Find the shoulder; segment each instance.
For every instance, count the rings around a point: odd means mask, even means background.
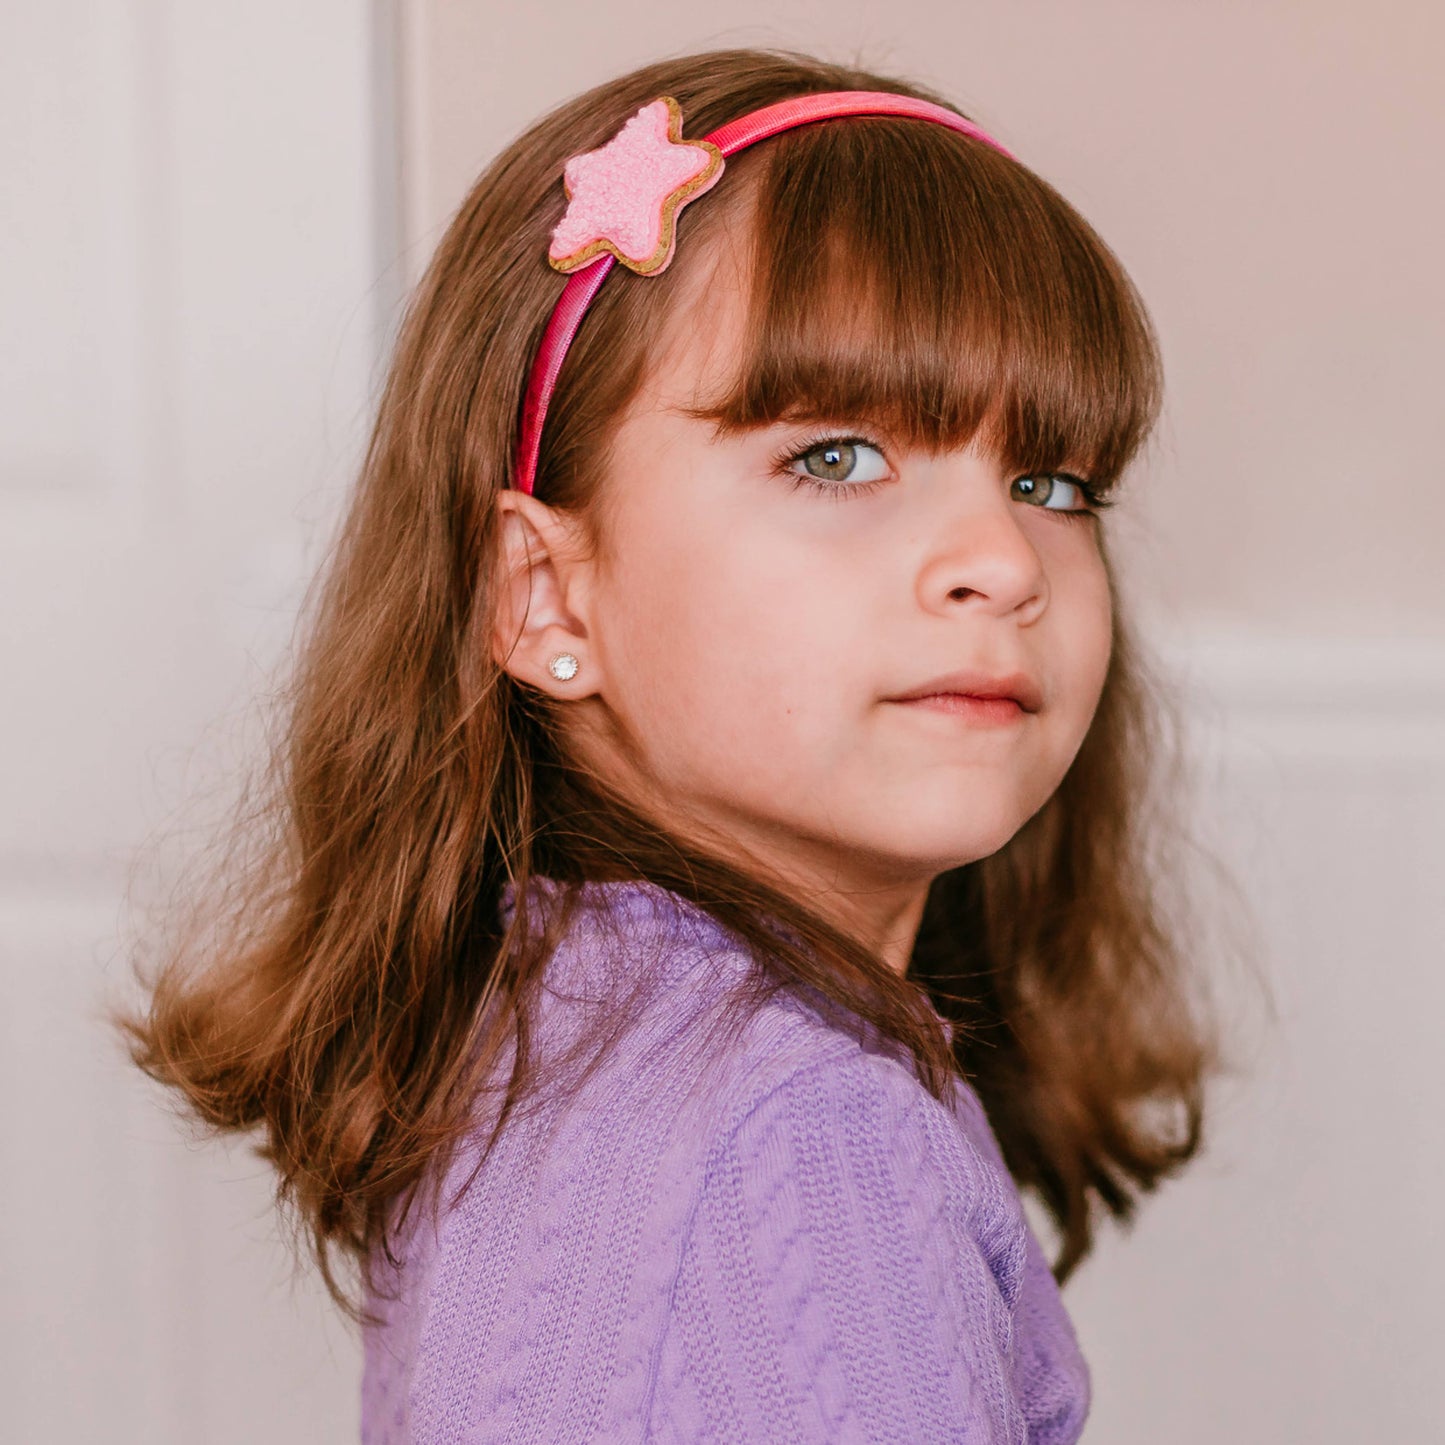
[[[961,1077],[940,1100],[923,1085],[906,1050],[861,1022],[849,1028],[786,988],[757,1003],[750,990],[758,963],[730,932],[689,901],[646,881],[573,884],[571,920],[549,961],[538,1004],[537,1123],[517,1132],[520,1148],[563,1159],[573,1175],[607,1170],[617,1152],[653,1159],[674,1200],[696,1196],[714,1159],[771,1128],[775,1144],[764,1163],[779,1160],[780,1128],[795,1152],[820,1143],[884,1155],[895,1170],[916,1163],[968,1206],[970,1221],[981,1230],[997,1227],[1016,1241],[1023,1226],[1017,1195],[977,1095]],[[550,880],[533,880],[532,898],[545,910],[564,889]]]
[[[803,1023],[792,1051],[784,1057],[752,1059],[744,1052],[737,1062],[732,1125],[726,1143],[735,1143],[738,1136],[785,1126],[800,1138],[825,1129],[862,1146],[905,1144],[942,1164],[982,1175],[993,1166],[976,1142],[969,1103],[974,1097],[963,1079],[955,1079],[953,1097],[937,1098],[921,1083],[910,1063],[892,1049],[878,1049],[820,1023]]]
[[[1027,1227],[1016,1187],[1004,1165],[980,1102],[966,1081],[958,1077],[943,1099],[935,1098],[902,1058],[814,1024],[818,1038],[800,1042],[794,1057],[740,1066],[705,1162],[703,1189],[708,1196],[726,1192],[734,1185],[770,1207],[787,1193],[801,1223],[823,1221],[849,1251],[887,1252],[901,1238],[924,1242],[944,1259],[971,1252],[986,1266],[1002,1306],[1010,1311],[1018,1300],[1027,1258]]]
[[[753,992],[759,965],[739,940],[695,904],[641,879],[563,886],[538,877],[528,893],[540,913],[556,907],[565,891],[574,905],[541,979],[533,1018],[539,1101],[564,1096],[582,1064],[588,1077],[578,1107],[591,1112],[629,1111],[638,1095],[650,1098],[649,1127],[665,1128],[674,1110],[686,1117],[687,1137],[694,1148],[729,1128],[790,1075],[859,1054],[859,1043],[830,1025],[795,993],[784,988],[760,1003]]]
[[[998,1379],[1027,1251],[1017,1195],[996,1159],[981,1108],[963,1080],[950,1100],[934,1099],[901,1056],[838,1029],[790,993],[739,1010],[736,991],[751,962],[718,935],[640,928],[651,913],[630,915],[620,949],[598,950],[588,929],[571,932],[552,980],[550,1025],[563,1031],[606,1006],[607,970],[654,955],[666,963],[653,989],[577,1092],[509,1122],[480,1168],[467,1150],[455,1161],[435,1231],[408,1253],[402,1303],[370,1343],[376,1390],[399,1370],[416,1438],[502,1438],[521,1418],[545,1423],[538,1438],[578,1438],[590,1421],[644,1421],[661,1375],[677,1387],[658,1396],[682,1409],[715,1348],[695,1333],[704,1324],[766,1394],[785,1339],[806,1352],[786,1379],[807,1378],[820,1339],[828,1342],[834,1383],[869,1365],[869,1330],[884,1329],[901,1379]],[[984,1350],[961,1375],[958,1351]]]
[[[1062,1378],[1030,1313],[1044,1283],[1030,1275],[1030,1238],[1015,1186],[974,1132],[968,1108],[934,1098],[900,1060],[849,1041],[734,1093],[727,1123],[713,1136],[685,1227],[672,1296],[677,1304],[664,1323],[652,1420],[661,1438],[690,1438],[697,1419],[720,1422],[723,1438],[765,1438],[768,1428],[792,1439],[955,1439],[1022,1442],[1037,1411],[1038,1381],[1019,1375],[1022,1345],[1050,1388]],[[1067,1380],[1067,1409],[1076,1413],[1077,1392]]]
[[[590,1062],[595,1039],[606,1039],[606,1052],[574,1099],[559,1099],[546,1147],[565,1146],[574,1127],[585,1133],[586,1154],[570,1160],[573,1167],[605,1167],[608,1148],[650,1140],[661,1166],[698,1189],[711,1159],[767,1127],[788,1123],[790,1141],[800,1146],[823,1134],[857,1149],[885,1150],[902,1165],[909,1149],[984,1217],[1007,1214],[1014,1233],[1021,1221],[1016,1195],[981,1105],[963,1078],[940,1101],[922,1085],[905,1050],[865,1025],[845,1029],[786,989],[757,1004],[748,991],[757,964],[729,933],[694,905],[648,882],[587,883],[575,891],[578,907],[549,964],[538,1017],[538,1039]],[[559,886],[542,882],[538,895],[545,906],[556,897]],[[568,1067],[553,1080],[565,1096]],[[544,1061],[541,1094],[548,1092]]]

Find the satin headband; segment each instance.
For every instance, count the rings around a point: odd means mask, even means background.
[[[727,157],[785,130],[822,120],[855,116],[898,116],[933,121],[982,141],[1012,159],[1012,154],[979,126],[943,106],[909,96],[873,91],[836,91],[796,97],[759,109],[716,129],[699,141],[683,141],[681,109],[672,97],[663,96],[644,106],[602,148],[570,157],[563,170],[568,207],[552,234],[548,264],[570,276],[549,318],[527,380],[512,486],[531,494],[546,412],[564,359],[590,303],[617,261],[640,275],[656,275],[669,265],[675,248],[677,213],[719,180]]]

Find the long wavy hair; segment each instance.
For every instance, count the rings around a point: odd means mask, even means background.
[[[662,93],[678,98],[692,138],[759,106],[808,91],[874,88],[948,102],[922,86],[789,52],[735,49],[664,60],[597,87],[552,111],[499,154],[462,203],[406,309],[362,471],[275,692],[273,738],[201,878],[134,948],[144,1003],[112,1010],[133,1059],[209,1130],[251,1132],[278,1175],[277,1194],[342,1309],[362,1319],[344,1275],[371,1289],[426,1179],[476,1126],[479,1095],[498,1058],[515,1049],[493,1141],[518,1100],[549,1090],[529,1047],[538,979],[570,910],[528,920],[528,880],[646,879],[702,907],[754,957],[759,1000],[780,989],[809,992],[898,1042],[937,1098],[962,1074],[980,1094],[1017,1184],[1035,1192],[1059,1232],[1055,1276],[1062,1283],[1091,1249],[1099,1209],[1128,1222],[1139,1197],[1199,1150],[1206,1078],[1219,1064],[1219,1042],[1187,927],[1180,710],[1126,625],[1115,586],[1112,659],[1093,723],[1058,790],[1001,850],[934,879],[906,977],[765,877],[672,836],[665,807],[619,796],[568,752],[562,704],[509,676],[492,650],[501,563],[495,494],[508,484],[526,371],[563,280],[541,261],[562,208],[564,159],[604,143],[634,110]],[[746,363],[716,416],[742,426],[785,418],[800,408],[884,418],[911,442],[962,447],[985,427],[1006,464],[1031,473],[1083,456],[1100,491],[1114,489],[1156,423],[1163,391],[1158,347],[1144,306],[1118,260],[1063,196],[1025,166],[970,138],[918,121],[868,117],[799,128],[735,157],[714,192],[681,216],[675,264],[652,279],[617,270],[597,298],[561,373],[539,462],[536,496],[601,531],[606,519],[599,470],[611,428],[644,379],[651,345],[681,288],[717,244],[746,247],[752,263]],[[507,928],[498,901],[510,881],[519,901]],[[951,1049],[933,1010],[955,1025]]]

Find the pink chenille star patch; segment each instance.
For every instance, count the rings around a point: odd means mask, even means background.
[[[604,147],[571,157],[564,166],[564,187],[570,204],[552,234],[548,262],[560,272],[574,272],[606,251],[639,275],[651,275],[666,269],[675,248],[675,217],[680,208],[715,184],[725,164],[720,150],[708,141],[681,141],[681,109],[673,98],[664,96],[639,109]]]

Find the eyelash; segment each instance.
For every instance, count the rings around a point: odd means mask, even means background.
[[[868,435],[824,433],[777,454],[773,459],[773,473],[788,480],[794,490],[805,487],[839,502],[853,496],[871,493],[890,483],[888,477],[860,483],[837,483],[795,472],[790,466],[812,452],[830,444],[866,445],[883,453],[886,449],[877,441]],[[1027,475],[1048,475],[1068,482],[1079,489],[1088,505],[1085,509],[1069,509],[1039,508],[1075,521],[1116,504],[1086,480],[1066,472],[1044,471]]]

